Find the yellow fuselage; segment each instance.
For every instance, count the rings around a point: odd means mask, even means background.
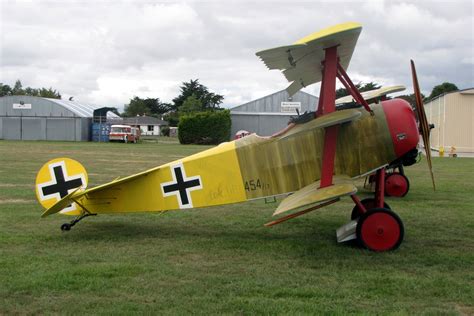
[[[223,143],[215,147],[185,158],[161,166],[137,175],[122,179],[87,191],[75,199],[91,213],[105,213],[151,211],[160,211],[209,206],[241,202],[251,199],[267,197],[296,191],[320,179],[322,160],[324,128],[313,128],[318,119],[296,126],[281,136],[275,137],[260,137],[254,134],[235,141]],[[383,108],[379,105],[374,105],[375,117],[362,110],[360,117],[348,123],[342,124],[339,130],[335,166],[335,175],[342,174],[355,177],[371,171],[396,159]]]

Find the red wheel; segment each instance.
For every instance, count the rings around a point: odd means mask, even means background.
[[[402,197],[406,195],[408,193],[409,189],[409,182],[408,178],[404,175],[397,172],[394,172],[387,176],[385,180],[385,195],[389,196],[398,197]]]
[[[404,228],[403,223],[397,214],[388,209],[382,208],[376,208],[368,211],[361,216],[358,222],[356,231],[357,239],[361,245],[372,251],[381,252],[397,249],[403,241],[404,235]]]
[[[368,198],[361,200],[361,204],[364,205],[365,209],[368,210],[375,208],[376,208],[375,199],[373,198]],[[353,220],[359,218],[361,213],[358,206],[356,205],[355,205],[352,210],[351,215],[351,220]],[[390,210],[391,208],[388,204],[384,202],[384,208]]]

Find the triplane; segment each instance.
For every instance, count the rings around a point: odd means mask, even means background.
[[[386,251],[396,249],[403,242],[404,226],[401,219],[384,201],[385,168],[394,162],[410,163],[419,141],[419,130],[414,112],[406,101],[399,99],[385,100],[369,106],[354,85],[346,72],[362,27],[357,23],[345,23],[314,33],[290,45],[262,51],[257,54],[270,69],[280,69],[291,84],[286,90],[292,95],[305,86],[321,81],[320,99],[315,112],[302,114],[280,132],[268,137],[252,134],[170,163],[93,188],[87,189],[87,174],[80,164],[71,159],[59,158],[46,163],[38,173],[36,191],[39,201],[46,209],[42,217],[57,213],[77,216],[72,222],[61,225],[63,230],[68,230],[83,218],[92,215],[108,213],[175,210],[228,204],[275,196],[285,196],[273,215],[284,216],[265,225],[271,226],[339,201],[342,197],[349,196],[355,204],[349,222],[337,230],[337,238],[339,242],[357,239],[362,246],[374,251]],[[356,195],[357,190],[352,180],[376,172],[376,188],[373,198],[361,200]],[[414,65],[412,61],[414,89],[417,99],[417,114],[425,148],[429,148],[429,129],[424,112]],[[356,101],[357,107],[336,111],[335,102],[336,79],[340,80]],[[427,158],[431,172],[430,153],[427,149]]]

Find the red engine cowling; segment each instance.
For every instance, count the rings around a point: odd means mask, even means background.
[[[402,99],[393,99],[391,100],[383,101],[382,106],[385,113],[387,122],[390,132],[396,156],[401,157],[408,152],[416,147],[419,141],[419,134],[415,114],[408,102]]]

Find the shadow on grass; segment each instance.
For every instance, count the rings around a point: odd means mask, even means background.
[[[141,244],[146,243],[153,245],[161,246],[165,243],[188,247],[184,244],[192,244],[198,248],[211,248],[216,251],[235,249],[255,251],[263,251],[271,255],[295,257],[307,257],[311,260],[321,259],[336,256],[341,253],[348,252],[343,257],[350,258],[355,251],[361,251],[354,243],[337,244],[334,231],[339,225],[334,219],[311,218],[310,222],[304,221],[286,223],[279,227],[268,228],[261,226],[253,226],[247,222],[242,225],[217,222],[204,224],[200,220],[197,224],[192,221],[182,221],[162,222],[155,220],[134,222],[128,218],[123,221],[111,220],[81,223],[70,231],[61,233],[63,241],[69,243],[98,243],[109,242],[112,248],[114,244],[131,243]]]

